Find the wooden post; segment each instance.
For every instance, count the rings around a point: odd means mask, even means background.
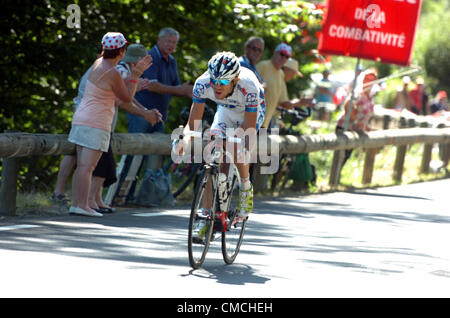
[[[391,116],[389,115],[384,115],[383,118],[383,130],[385,130],[389,129],[390,123],[392,120]]]
[[[342,169],[342,165],[338,164],[343,161],[344,154],[345,150],[338,150],[333,152],[333,156],[331,168],[330,169],[329,184],[331,187],[335,187],[339,184],[340,178],[340,170]]]
[[[402,180],[402,178],[404,167],[404,163],[407,147],[407,145],[399,145],[401,146],[397,146],[396,156],[395,158],[393,176],[394,181],[399,182],[399,184]],[[402,117],[401,119],[400,117],[399,127],[404,129],[407,125],[406,119]]]
[[[443,153],[442,155],[443,167],[446,168],[450,159],[450,144],[443,144],[441,148]]]
[[[373,173],[375,158],[377,152],[377,148],[370,148],[365,151],[365,158],[363,174],[362,178],[362,182],[365,186],[371,183]]]
[[[429,173],[430,162],[431,162],[433,144],[427,143],[425,143],[422,158],[420,170],[420,173]],[[426,121],[422,123],[421,122],[420,127],[426,128],[432,126],[427,122]]]
[[[443,163],[442,166],[445,170],[447,166],[450,158],[450,144],[440,143],[439,146],[439,156]],[[444,125],[443,123],[438,125],[438,128],[446,128],[445,123]]]
[[[429,173],[429,169],[432,153],[433,144],[425,144],[421,163],[420,172],[421,173]]]
[[[12,216],[16,216],[16,202],[17,188],[18,166],[18,158],[3,158],[2,167],[2,177],[0,195],[0,215]]]

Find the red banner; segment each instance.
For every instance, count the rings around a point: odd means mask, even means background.
[[[328,0],[328,8],[319,43],[319,53],[324,54],[330,54],[357,57],[401,65],[409,65],[411,61],[412,50],[414,42],[414,37],[421,6],[421,0]]]

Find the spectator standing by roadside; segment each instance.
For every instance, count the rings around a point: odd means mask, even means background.
[[[257,62],[261,59],[264,49],[264,39],[256,36],[251,36],[246,42],[244,48],[244,55],[239,58],[240,65],[249,69],[253,71],[261,84],[264,84],[264,81],[262,77],[259,73],[255,66]]]
[[[328,70],[324,70],[322,74],[324,76],[323,77],[316,87],[315,98],[318,102],[329,103],[333,103],[333,99],[334,95],[332,91],[332,84],[328,77],[329,77],[330,72]]]
[[[286,83],[292,80],[297,76],[299,77],[303,77],[303,75],[299,70],[299,68],[298,61],[292,58],[289,58],[286,62],[282,68],[283,71],[285,75],[285,81]]]
[[[286,108],[290,108],[299,107],[307,104],[309,100],[303,98],[299,100],[290,100],[288,96],[285,80],[285,75],[282,68],[292,55],[292,48],[288,45],[284,43],[280,43],[275,49],[271,59],[263,61],[257,64],[257,69],[263,78],[266,84],[265,91],[264,91],[266,103],[266,114],[262,127],[269,128],[272,119],[276,112],[276,107],[279,106]]]
[[[435,100],[431,103],[430,109],[432,114],[437,112],[440,111],[449,111],[448,100],[446,91],[442,90],[437,92]]]
[[[116,164],[110,143],[108,151],[103,153],[94,171],[89,195],[89,206],[98,212],[105,213],[112,213],[112,208],[105,203],[102,197],[103,187],[108,187],[117,181],[116,174]],[[116,67],[117,70],[125,81],[132,76],[132,68],[134,68],[139,60],[146,57],[147,53],[145,47],[140,44],[132,44],[127,47],[126,54]],[[118,106],[120,106],[127,111],[136,113],[138,117],[140,113],[133,110],[136,108],[140,108],[142,112],[148,112],[143,106],[136,103],[125,103],[120,101],[120,99],[116,99],[115,115],[114,116],[111,128],[111,134],[115,130],[118,114]],[[150,118],[150,122],[153,124],[161,120],[161,115],[157,109],[151,109],[149,113],[153,114],[153,119]],[[136,90],[139,91],[148,87],[149,81],[140,77]]]
[[[409,90],[409,86],[411,82],[411,80],[409,76],[403,76],[402,81],[403,85],[397,87],[397,90],[396,95],[394,99],[394,109],[398,110],[400,111],[404,109],[409,110],[412,104],[411,98]]]
[[[148,109],[157,109],[162,115],[163,121],[155,125],[150,124],[141,118],[132,114],[127,114],[129,133],[165,133],[164,121],[167,119],[170,101],[173,95],[192,97],[192,93],[193,85],[186,82],[180,85],[177,62],[171,54],[175,52],[179,39],[179,32],[172,28],[168,27],[160,30],[156,45],[151,48],[148,53],[152,58],[153,62],[152,66],[143,73],[142,77],[151,81],[148,88],[137,93],[135,97],[136,101]],[[149,155],[145,156],[148,166],[152,168],[159,168],[161,165],[161,156],[157,155]],[[125,164],[120,177],[120,182],[124,180],[130,168],[132,161],[132,156],[127,156],[125,160]],[[128,201],[134,200],[133,195],[135,191],[136,181],[134,181],[128,193],[127,198]],[[142,165],[138,168],[138,174],[141,169]]]
[[[95,61],[89,73],[83,98],[73,117],[71,130],[69,136],[69,141],[77,145],[77,167],[72,179],[72,205],[69,210],[70,213],[91,216],[103,216],[88,206],[88,196],[91,183],[92,173],[98,162],[103,152],[107,152],[110,140],[111,127],[115,111],[115,101],[116,97],[126,103],[131,102],[135,93],[139,77],[152,64],[150,55],[140,60],[132,70],[132,75],[125,83],[115,67],[125,54],[128,43],[122,33],[108,32],[102,39],[103,50],[102,57]],[[135,111],[148,119],[153,118],[151,113],[136,109]]]
[[[266,112],[264,121],[262,127],[269,128],[270,123],[278,105],[289,100],[284,79],[284,74],[281,68],[292,55],[292,48],[288,45],[284,43],[280,43],[275,49],[270,60],[265,60],[258,63],[256,67],[259,73],[260,73],[266,84],[264,90],[266,105]]]
[[[182,84],[180,82],[177,63],[175,59],[171,54],[175,52],[179,38],[179,33],[172,28],[163,28],[160,32],[158,37],[157,44],[150,49],[148,53],[152,58],[153,62],[152,66],[144,72],[143,77],[151,81],[150,86],[145,90],[138,92],[134,98],[147,109],[152,109],[156,108],[163,116],[164,121],[167,119],[171,97],[174,95],[192,97],[192,92],[193,86],[187,82]],[[141,118],[131,114],[127,114],[130,133],[141,133],[164,132],[164,123],[161,123],[155,126],[151,126]]]
[[[374,103],[372,99],[373,97],[371,93],[374,83],[373,83],[378,77],[378,71],[374,68],[370,68],[363,73],[363,86],[361,94],[353,101],[351,110],[350,111],[350,124],[347,130],[356,131],[369,131],[369,121],[373,115],[374,111]],[[338,120],[336,128],[336,133],[344,132],[344,127],[347,116],[348,106],[349,101],[347,101],[344,106],[344,112]],[[352,153],[352,149],[345,150],[345,155],[342,167]]]
[[[66,193],[66,184],[68,179],[71,174],[74,167],[76,163],[76,155],[67,155],[63,157],[60,163],[55,188],[52,194],[51,199],[54,203],[68,208],[70,204],[70,200]],[[86,83],[91,67],[84,73],[81,79],[78,86],[78,94],[76,98],[74,98],[74,111],[76,111],[83,97],[85,89]],[[97,53],[97,59],[101,57],[103,47],[99,46]]]
[[[412,104],[410,111],[416,114],[417,115],[426,115],[430,113],[429,106],[428,94],[425,91],[425,83],[423,78],[419,76],[416,80],[416,84],[414,88],[410,91],[410,93]]]

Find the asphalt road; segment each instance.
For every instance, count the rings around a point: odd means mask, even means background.
[[[314,195],[256,200],[255,213],[251,215],[241,252],[233,265],[225,265],[220,254],[220,242],[213,242],[203,268],[199,270],[191,270],[187,258],[187,226],[189,206],[181,206],[171,209],[145,209],[120,211],[102,218],[90,218],[70,215],[0,219],[0,297],[334,297],[450,297],[450,179],[437,181],[394,187]]]

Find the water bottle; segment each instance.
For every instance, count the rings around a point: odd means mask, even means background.
[[[220,211],[225,211],[226,207],[227,195],[227,177],[225,173],[220,173],[218,179],[218,191],[219,207]]]

